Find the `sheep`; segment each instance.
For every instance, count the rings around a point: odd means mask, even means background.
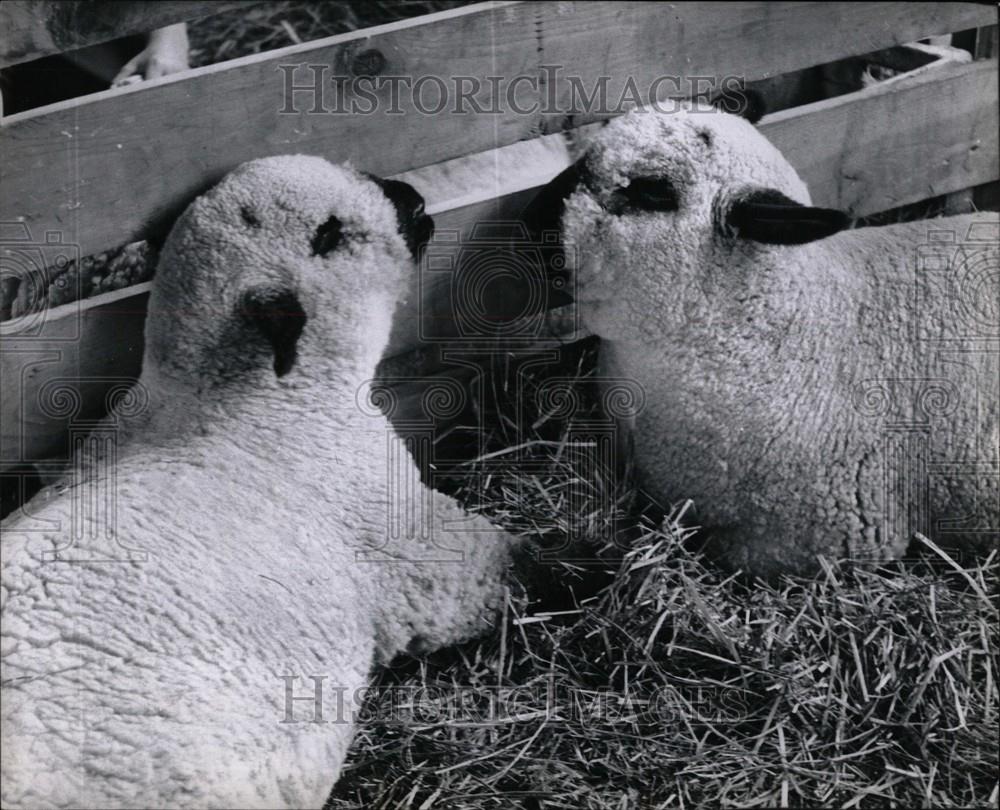
[[[433,230],[420,196],[404,182],[377,180],[317,157],[285,156],[247,162],[186,210],[168,238],[151,294],[141,379],[101,427],[116,432],[114,456],[101,450],[76,461],[76,477],[40,494],[29,506],[32,520],[8,522],[3,532],[3,807],[321,807],[339,774],[371,667],[405,651],[424,651],[466,639],[486,629],[504,586],[516,539],[420,484],[412,457],[402,467],[403,484],[391,502],[387,494],[389,423],[373,414],[368,385],[388,336],[392,310],[414,268],[413,254]],[[117,498],[117,512],[101,523],[94,493]],[[387,534],[387,511],[402,515],[398,537]]]
[[[581,159],[544,187],[523,215],[537,239],[544,230],[559,230],[581,322],[600,337],[599,375],[634,380],[645,390],[645,406],[622,427],[632,438],[639,484],[661,508],[690,497],[706,551],[724,566],[762,577],[816,571],[819,556],[872,562],[898,558],[917,534],[972,554],[996,547],[1000,520],[998,482],[998,334],[997,213],[988,213],[846,230],[850,218],[840,211],[812,206],[806,186],[782,155],[749,121],[697,101],[675,111],[638,109],[611,122],[596,135]]]

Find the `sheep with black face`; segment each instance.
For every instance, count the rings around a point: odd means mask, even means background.
[[[267,158],[245,164],[188,208],[167,241],[151,296],[141,383],[124,407],[104,424],[119,430],[115,456],[81,458],[75,477],[37,497],[27,518],[5,523],[3,541],[3,807],[320,807],[336,779],[352,735],[352,720],[372,666],[408,649],[427,650],[483,631],[502,590],[514,539],[421,485],[412,458],[387,464],[390,424],[359,405],[387,340],[392,311],[414,269],[413,251],[431,235],[421,197],[405,183],[378,180],[312,156]],[[113,523],[87,508],[92,493],[103,488],[118,500]],[[402,478],[390,496],[390,473]],[[399,516],[390,537],[388,511]]]
[[[692,497],[710,550],[729,566],[760,575],[815,570],[818,555],[881,560],[900,556],[917,532],[973,553],[996,546],[1000,524],[998,481],[998,309],[997,214],[990,213],[851,230],[840,211],[813,207],[804,183],[775,147],[746,120],[695,103],[673,113],[639,109],[610,123],[597,134],[582,158],[543,189],[525,215],[535,230],[559,229],[582,321],[601,338],[601,376],[633,379],[646,390],[646,406],[634,419],[635,459],[642,487],[662,505]]]

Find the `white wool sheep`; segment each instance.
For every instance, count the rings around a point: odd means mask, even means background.
[[[642,487],[663,505],[691,497],[711,552],[733,567],[759,575],[816,570],[818,557],[881,560],[900,556],[917,532],[972,553],[996,546],[1000,524],[998,481],[998,216],[991,213],[842,231],[849,218],[837,211],[811,207],[807,188],[776,148],[746,120],[695,103],[675,113],[636,110],[601,129],[582,158],[540,192],[525,215],[535,230],[560,229],[583,323],[601,337],[600,375],[637,381],[645,390],[645,408],[634,416],[634,453]]]
[[[3,536],[3,807],[321,807],[339,773],[370,667],[408,649],[426,650],[482,632],[500,595],[514,540],[419,484],[412,458],[391,469],[385,450],[392,436],[388,422],[358,405],[386,342],[393,308],[414,268],[411,249],[430,235],[420,196],[404,183],[377,181],[313,156],[268,158],[243,165],[186,211],[169,237],[151,296],[141,385],[103,428],[119,428],[116,456],[91,455],[68,483],[45,492],[28,506],[33,519],[8,520]],[[92,493],[110,492],[118,502],[110,523]],[[414,488],[401,487],[390,504],[386,480],[399,471]],[[397,535],[386,532],[389,506],[403,518]],[[417,524],[433,500],[432,535]],[[319,687],[323,705],[311,703]]]

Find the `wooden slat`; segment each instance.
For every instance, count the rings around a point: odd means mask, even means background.
[[[606,117],[606,112],[570,108],[570,76],[592,89],[599,77],[608,77],[607,96],[614,107],[631,82],[644,94],[656,78],[737,75],[752,80],[927,36],[994,23],[992,8],[970,2],[950,4],[785,2],[692,4],[547,2],[466,7],[292,47],[104,93],[15,116],[4,121],[0,146],[0,220],[23,220],[34,232],[57,231],[87,254],[162,231],[184,204],[238,163],[262,155],[295,152],[318,154],[386,175],[488,149]],[[309,114],[310,104],[297,95],[297,113],[281,114],[285,65],[323,65],[327,76],[371,72],[375,64],[383,76],[450,77],[539,77],[543,66],[561,66],[557,76],[534,89],[525,81],[511,85],[520,110],[552,95],[560,112],[519,114],[504,100],[501,114],[421,114],[405,91],[400,94],[401,115],[389,114],[389,85],[377,91],[382,101],[373,115]],[[434,103],[434,86],[425,86],[425,105]],[[303,66],[295,76],[301,83],[310,76]],[[684,83],[679,94],[689,95],[695,87]]]
[[[69,434],[71,424],[85,430],[89,421],[103,416],[106,396],[112,389],[128,385],[140,372],[143,347],[143,335],[149,283],[103,295],[87,301],[63,305],[42,314],[45,320],[28,318],[0,325],[0,378],[4,383],[0,402],[0,468],[18,461],[29,462],[47,458],[66,459],[70,451]]]
[[[979,29],[976,33],[976,39],[974,47],[974,57],[977,59],[984,59],[996,57],[1000,46],[1000,25],[994,25]]]
[[[803,176],[817,204],[841,208],[858,217],[998,179],[1000,103],[998,99],[997,59],[948,66],[876,85],[865,91],[781,112],[762,121],[761,128]]]
[[[818,203],[851,206],[858,215],[997,178],[997,61],[968,65],[939,66],[921,75],[876,85],[861,92],[764,118],[761,129],[786,153],[809,182]],[[90,379],[80,387],[84,402],[79,419],[96,415],[113,382],[138,375],[147,284],[48,311],[40,334],[32,338],[18,337],[18,323],[0,324],[3,337],[0,463],[65,454],[68,419],[44,413],[39,400],[40,391],[58,377]],[[535,189],[571,162],[562,136],[544,137],[400,175],[423,190],[440,229],[457,231],[459,245],[469,238],[472,226],[480,221],[513,218]],[[440,281],[413,290],[410,313],[397,319],[389,355],[413,349],[423,335],[454,336],[452,304]],[[854,183],[843,183],[844,167],[850,168]],[[395,362],[396,368],[416,369],[412,361]],[[580,127],[577,135],[584,138],[597,127]],[[808,141],[815,148],[795,150]]]
[[[141,369],[144,323],[150,286],[148,282],[0,324],[0,470],[18,462],[68,458],[70,425],[101,417],[106,394],[125,380],[135,380]],[[438,232],[452,232],[463,244],[477,223],[499,218],[511,199],[527,199],[544,176],[543,163],[557,164],[566,151],[559,136],[522,143],[500,155],[486,153],[397,175],[424,191],[428,212],[434,215]],[[53,388],[60,381],[79,392],[81,407],[71,420],[52,404]],[[414,303],[412,315],[401,314],[395,325],[402,341],[411,341],[420,331],[417,318],[418,276],[414,276],[410,298]],[[449,313],[442,313],[444,334],[453,329]],[[87,381],[75,386],[73,379]]]
[[[85,2],[81,0],[5,0],[0,7],[0,67],[80,48],[132,34],[147,32],[172,24],[186,21],[253,4],[236,0],[213,2],[203,0],[162,0],[155,2],[124,0],[117,2]]]
[[[917,76],[887,82],[846,96],[765,117],[760,128],[791,160],[810,185],[816,203],[849,207],[858,216],[997,178],[997,61],[941,66]],[[129,378],[138,375],[147,284],[133,288],[46,312],[40,334],[26,339],[17,321],[0,325],[3,336],[0,375],[4,380],[0,461],[32,459],[65,452],[67,420],[44,414],[38,393],[55,378]],[[468,244],[475,223],[514,219],[535,190],[568,165],[572,158],[562,135],[553,135],[399,175],[423,190],[440,231],[456,233],[455,254]],[[446,339],[457,334],[446,275],[429,282],[417,274],[408,310],[398,315],[387,357],[410,352],[428,336]],[[110,384],[89,384],[84,393],[88,400],[84,415],[93,415]],[[596,126],[579,129],[582,138],[597,130]],[[414,363],[400,362],[396,367],[415,368]]]

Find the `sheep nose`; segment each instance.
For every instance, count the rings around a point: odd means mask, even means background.
[[[425,202],[421,194],[408,183],[402,181],[380,178],[369,173],[368,177],[374,181],[393,204],[396,210],[399,231],[404,237],[411,252],[415,257],[420,247],[430,239],[434,231],[434,220],[425,213]]]

